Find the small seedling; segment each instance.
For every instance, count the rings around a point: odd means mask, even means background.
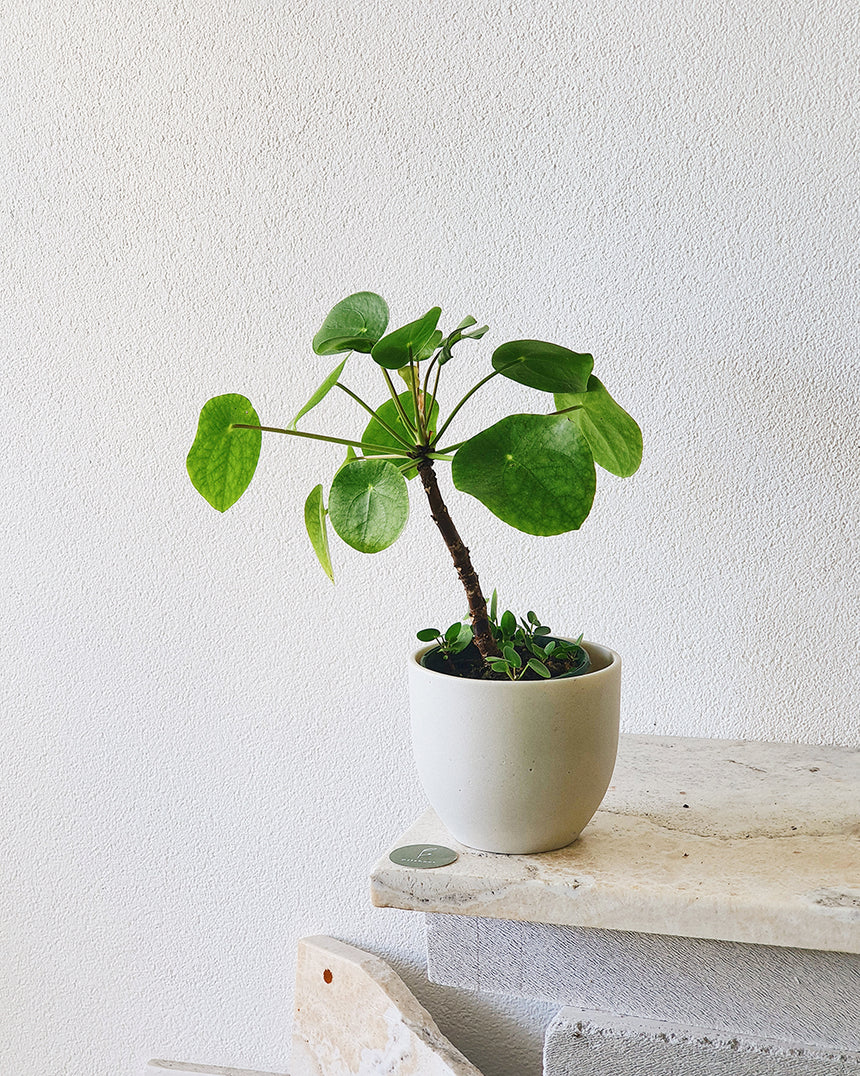
[[[443,634],[436,628],[423,629],[417,632],[417,638],[423,642],[436,642],[439,651],[446,657],[456,655],[466,649],[472,641],[473,635],[470,625],[461,621],[453,623]]]

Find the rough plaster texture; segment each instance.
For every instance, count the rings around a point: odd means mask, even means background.
[[[527,1013],[421,984],[419,917],[369,906],[367,867],[423,805],[406,746],[405,677],[396,657],[418,627],[462,610],[456,582],[418,500],[401,543],[372,559],[336,548],[337,589],[316,568],[300,526],[304,497],[341,456],[269,442],[253,489],[222,519],[191,492],[182,467],[200,404],[215,391],[244,390],[268,420],[288,418],[328,369],[307,346],[330,302],[361,286],[381,291],[404,320],[438,300],[451,323],[472,312],[494,328],[487,342],[537,335],[594,351],[602,379],[645,427],[647,459],[635,480],[601,479],[596,509],[580,533],[546,540],[513,535],[462,495],[450,503],[483,577],[512,607],[535,608],[557,629],[605,641],[624,655],[626,730],[858,744],[856,636],[858,533],[857,204],[858,14],[851,0],[487,2],[360,0],[250,4],[6,0],[0,13],[2,233],[3,685],[0,1071],[121,1076],[160,1056],[272,1071],[288,1069],[293,958],[299,936],[330,932],[390,959],[457,1046],[488,1075],[539,1071]],[[497,382],[463,414],[463,433],[535,399]],[[454,379],[470,385],[488,361],[477,344]],[[327,408],[327,424],[361,426],[345,397]]]

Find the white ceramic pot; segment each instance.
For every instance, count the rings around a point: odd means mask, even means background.
[[[611,650],[593,643],[583,643],[591,658],[591,671],[578,677],[523,682],[470,680],[436,672],[419,664],[428,647],[414,654],[408,666],[413,745],[417,768],[429,800],[453,836],[464,845],[489,852],[521,854],[553,850],[573,842],[595,813],[611,781],[617,751],[620,713],[620,656]]]

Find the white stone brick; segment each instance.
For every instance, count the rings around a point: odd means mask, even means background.
[[[698,1027],[586,1012],[565,1007],[558,1013],[547,1031],[544,1061],[544,1076],[641,1076],[646,1073],[656,1076],[830,1076],[860,1076],[860,1053],[835,1051],[784,1041],[753,1039]]]
[[[860,959],[859,955],[595,929],[432,914],[427,916],[428,972],[432,981],[463,988],[539,998],[587,1010],[597,1010],[720,1028],[735,1034],[791,1040],[834,1049],[860,1049]]]
[[[479,1072],[442,1034],[429,1014],[423,1009],[399,977],[380,958],[326,937],[305,938],[299,943],[295,997],[296,1001],[291,1066],[292,1076],[482,1076]]]
[[[220,1066],[211,1066],[192,1063],[157,1059],[148,1061],[144,1076],[286,1076],[286,1074],[267,1073],[251,1070]]]

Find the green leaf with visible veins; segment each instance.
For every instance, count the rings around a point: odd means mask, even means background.
[[[224,512],[238,500],[247,488],[254,474],[259,457],[262,437],[260,430],[232,429],[235,423],[259,425],[260,421],[249,400],[239,394],[226,394],[211,399],[205,404],[200,414],[197,432],[186,462],[188,474],[195,488],[217,511]]]
[[[313,339],[313,349],[319,356],[354,350],[368,354],[386,330],[390,311],[384,299],[372,292],[357,292],[338,302],[328,314],[322,326]]]
[[[422,317],[390,333],[378,341],[371,351],[371,357],[380,365],[388,369],[396,370],[408,365],[411,359],[417,363],[428,357],[441,341],[443,335],[436,328],[442,309],[435,306]]]
[[[370,553],[378,552],[390,546],[402,532],[408,517],[409,504],[406,482],[395,466],[387,460],[360,459],[345,464],[338,472],[333,481],[329,497],[329,515],[334,530],[348,544],[361,552]]]
[[[524,532],[537,535],[551,535],[578,529],[589,513],[596,487],[594,462],[588,443],[576,424],[568,421],[566,416],[519,414],[504,419],[473,437],[459,448],[452,463],[453,483],[459,489],[474,496],[503,521]]]
[[[348,360],[344,359],[325,379],[308,401],[295,416],[290,425],[290,429],[296,429],[298,421],[322,401],[336,384]]]
[[[330,556],[326,522],[326,512],[323,502],[323,492],[322,485],[317,485],[311,492],[305,503],[304,510],[305,525],[313,548],[319,561],[330,580],[334,583],[333,573]]]
[[[493,353],[492,364],[495,369],[511,380],[542,391],[571,393],[584,392],[593,366],[593,357],[589,354],[576,353],[559,345],[535,340],[518,340],[502,344]]]
[[[555,403],[558,410],[574,406],[581,408],[569,413],[567,417],[577,425],[589,443],[595,462],[610,472],[620,477],[627,477],[635,473],[641,463],[643,446],[641,429],[632,417],[614,401],[597,377],[591,375],[588,380],[587,391],[573,394],[555,394]]]

